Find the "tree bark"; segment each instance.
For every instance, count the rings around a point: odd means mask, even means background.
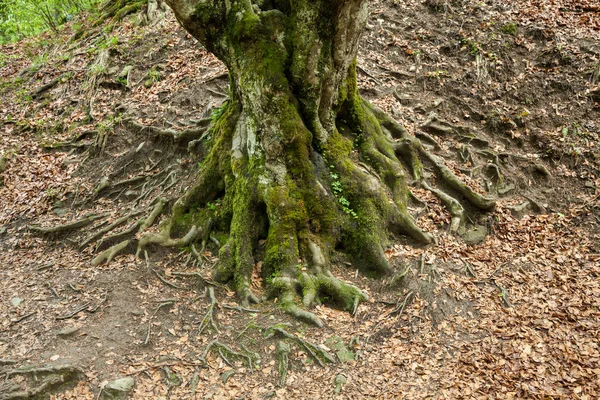
[[[161,226],[167,237],[172,234],[187,235],[195,228],[205,240],[212,231],[228,232],[227,238],[220,250],[216,278],[222,281],[232,281],[243,303],[259,301],[250,288],[250,278],[260,249],[259,240],[266,239],[262,272],[272,296],[277,296],[283,309],[294,316],[322,325],[319,319],[306,310],[324,294],[352,312],[366,296],[358,289],[335,278],[328,269],[330,255],[337,249],[349,254],[363,270],[380,275],[392,272],[383,252],[391,233],[406,234],[423,243],[431,243],[432,237],[417,227],[407,211],[408,179],[405,169],[417,180],[421,179],[420,157],[426,152],[419,142],[392,119],[360,97],[356,77],[356,58],[360,36],[368,17],[367,0],[167,0],[181,25],[227,65],[230,73],[230,99],[222,109],[211,130],[211,150],[203,163],[194,186],[174,204],[171,218]],[[493,203],[475,193],[482,207],[493,207]],[[302,300],[303,309],[298,305],[297,294]]]

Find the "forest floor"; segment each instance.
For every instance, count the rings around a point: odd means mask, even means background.
[[[600,390],[600,9],[583,1],[505,1],[372,0],[371,15],[358,58],[361,93],[417,134],[425,133],[439,143],[436,152],[469,184],[499,199],[494,213],[475,215],[456,236],[448,232],[450,217],[438,200],[420,188],[412,191],[420,201],[413,210],[420,226],[437,236],[437,244],[418,248],[401,238],[385,252],[404,279],[396,285],[364,277],[343,262],[333,266],[333,274],[360,287],[370,296],[354,316],[323,304],[313,310],[327,325],[320,330],[288,318],[272,300],[250,309],[238,308],[234,292],[209,280],[218,238],[197,258],[187,251],[150,248],[146,259],[123,253],[107,264],[91,265],[102,244],[92,234],[123,218],[119,229],[128,228],[137,210],[158,196],[177,197],[199,166],[199,159],[169,138],[134,129],[124,122],[131,118],[141,124],[180,131],[211,115],[225,99],[228,82],[223,65],[185,33],[169,13],[155,24],[140,26],[136,14],[115,25],[105,24],[81,41],[68,41],[76,29],[77,20],[59,32],[0,47],[0,398],[95,399],[108,396],[107,383],[124,376],[136,380],[130,398],[173,399],[307,399],[311,398],[446,399],[595,399]],[[93,214],[99,218],[83,228],[54,233],[35,227],[57,227]],[[290,347],[287,375],[282,385],[280,350],[284,340]],[[261,293],[262,277],[255,275],[252,288]]]

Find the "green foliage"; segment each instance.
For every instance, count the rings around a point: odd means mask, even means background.
[[[79,12],[90,9],[97,4],[100,0],[0,0],[0,44],[11,42],[30,36],[38,34],[49,29],[56,31],[65,23],[69,21]]]
[[[511,22],[506,24],[501,27],[501,31],[506,34],[513,35],[511,36],[516,36],[517,32],[517,28],[516,24]]]
[[[341,207],[344,212],[345,213],[355,219],[359,218],[357,214],[353,209],[352,210],[350,201],[343,196],[343,186],[339,175],[333,172],[335,166],[330,165],[331,170],[330,175],[332,181],[331,188]]]
[[[481,50],[480,46],[477,42],[472,39],[467,37],[463,37],[462,39],[461,37],[460,43],[462,47],[467,49],[473,56],[477,56],[480,52]]]

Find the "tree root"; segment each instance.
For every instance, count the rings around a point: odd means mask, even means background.
[[[304,339],[301,338],[284,330],[281,325],[275,325],[265,329],[265,338],[268,339],[275,336],[283,337],[284,339],[288,339],[300,346],[310,357],[322,367],[327,363],[335,364],[336,362],[335,358],[325,350]]]
[[[198,335],[202,334],[207,328],[212,327],[219,334],[219,330],[216,323],[214,319],[214,311],[215,307],[219,305],[219,303],[216,298],[214,292],[214,287],[208,287],[208,292],[210,300],[210,304],[208,309],[199,326],[199,330]]]
[[[289,354],[291,350],[290,346],[284,341],[278,341],[276,349],[276,353],[278,362],[277,369],[280,375],[280,379],[279,386],[283,387],[286,383],[287,375],[289,367]]]
[[[117,244],[98,254],[91,262],[92,266],[97,266],[106,261],[108,263],[120,252],[129,246],[132,240],[125,240]]]
[[[211,350],[216,349],[219,355],[227,365],[231,367],[235,367],[233,363],[233,359],[238,359],[247,364],[248,368],[252,371],[254,370],[254,362],[252,357],[256,355],[252,353],[247,353],[247,354],[235,351],[228,346],[218,340],[214,340],[207,346],[203,354],[200,358],[205,364],[208,364],[206,358],[211,351]]]
[[[144,211],[135,211],[120,218],[111,224],[86,238],[79,246],[79,249],[83,249],[90,243],[98,239],[107,233],[111,231],[127,221],[131,218],[138,215]]]
[[[160,304],[156,307],[149,320],[148,325],[146,336],[144,340],[143,345],[148,345],[148,342],[149,344],[151,338],[151,334],[152,320],[161,308],[172,305],[176,302],[173,300],[169,299],[167,300],[160,301]]]
[[[104,218],[108,215],[106,214],[97,215],[95,214],[85,216],[81,219],[62,225],[51,227],[44,228],[44,227],[32,225],[28,225],[28,229],[33,232],[45,235],[68,232],[69,231],[81,228],[91,224],[97,220]]]
[[[205,118],[200,121],[197,128],[182,130],[184,131],[177,131],[173,129],[163,129],[152,126],[143,125],[138,123],[131,119],[126,119],[122,122],[130,131],[143,134],[148,133],[156,137],[167,137],[171,138],[176,142],[184,143],[186,144],[199,138],[206,132],[211,122],[211,118]]]
[[[18,375],[32,375],[37,382],[39,380],[38,376],[42,374],[41,382],[38,386],[24,390],[15,385],[9,392],[0,395],[0,400],[10,400],[34,398],[43,394],[56,387],[76,378],[82,371],[77,367],[69,365],[52,367],[25,367],[5,372],[8,380],[11,376]]]
[[[320,327],[324,326],[323,321],[314,314],[303,309],[297,306],[295,299],[297,293],[296,288],[301,286],[303,298],[302,302],[304,307],[309,308],[317,299],[318,292],[323,292],[332,297],[336,303],[341,305],[347,310],[354,314],[360,301],[364,301],[368,300],[368,296],[359,289],[354,286],[341,281],[334,276],[328,271],[316,274],[311,274],[303,272],[299,278],[281,277],[277,277],[273,279],[270,288],[271,292],[271,296],[279,295],[279,303],[282,310],[295,317]]]

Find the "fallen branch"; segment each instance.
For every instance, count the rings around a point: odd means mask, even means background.
[[[166,285],[175,289],[184,289],[183,287],[176,285],[168,281],[163,277],[154,269],[150,268],[153,273],[158,277],[160,281],[164,283]],[[147,254],[147,253],[148,252],[144,253]]]
[[[288,344],[283,341],[279,341],[277,345],[276,352],[278,361],[278,365],[277,369],[280,374],[280,380],[279,385],[283,387],[286,382],[289,365],[289,358],[288,356],[291,350]]]
[[[207,364],[200,362],[201,363],[195,362],[186,361],[180,360],[182,361],[166,362],[157,364],[139,369],[125,374],[129,376],[149,371],[153,369],[168,367],[177,366],[184,366],[205,367]]]

